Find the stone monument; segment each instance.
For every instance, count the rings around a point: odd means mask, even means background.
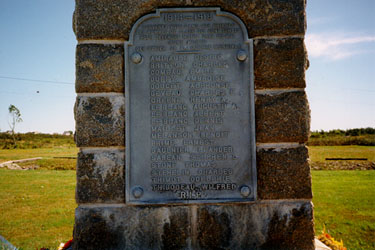
[[[306,144],[309,133],[309,109],[305,92],[305,74],[308,64],[304,43],[305,25],[305,0],[185,1],[76,0],[73,26],[78,42],[76,53],[76,86],[77,98],[75,108],[76,130],[75,140],[80,150],[78,155],[76,199],[78,204],[75,216],[74,249],[314,249],[314,235],[310,169]]]

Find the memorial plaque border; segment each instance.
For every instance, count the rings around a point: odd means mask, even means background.
[[[125,169],[125,203],[133,205],[162,204],[182,205],[187,204],[221,203],[248,202],[253,202],[257,200],[257,182],[256,159],[255,105],[254,82],[253,39],[249,39],[247,30],[240,18],[231,13],[224,11],[217,7],[200,7],[195,8],[157,8],[155,13],[146,14],[136,21],[131,30],[128,41],[125,41],[125,49],[124,54],[125,68],[124,72],[125,76],[125,133],[126,137],[125,142],[125,162],[126,160]],[[252,186],[251,186],[253,194],[252,198],[246,198],[210,199],[178,200],[174,199],[152,200],[144,201],[130,200],[130,168],[131,164],[130,149],[130,112],[130,96],[129,92],[130,82],[130,71],[129,73],[130,56],[128,50],[129,46],[133,45],[134,34],[140,24],[147,20],[154,18],[161,18],[161,13],[174,12],[206,12],[211,11],[215,12],[216,16],[224,16],[228,17],[239,24],[246,39],[242,42],[248,44],[250,65],[249,74],[249,108],[250,112],[249,116],[250,136],[250,147],[249,152],[251,160],[249,168],[252,176]]]

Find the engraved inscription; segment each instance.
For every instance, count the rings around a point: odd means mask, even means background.
[[[255,173],[253,102],[253,93],[250,70],[252,66],[250,58],[239,62],[237,55],[239,50],[252,53],[246,31],[238,19],[228,14],[223,14],[216,8],[205,8],[201,9],[174,9],[159,10],[158,13],[142,20],[132,29],[131,40],[126,45],[126,56],[127,134],[127,202],[142,203],[233,201],[254,200],[256,184]],[[128,56],[138,52],[142,57],[141,63],[132,63]],[[241,195],[240,188],[245,185],[253,191],[246,199]],[[134,196],[130,191],[141,187],[143,191],[141,195]]]

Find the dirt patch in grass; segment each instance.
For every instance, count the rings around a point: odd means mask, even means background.
[[[310,163],[311,167],[311,169],[316,170],[375,170],[375,162],[369,161],[326,161],[324,162],[312,162]]]
[[[375,162],[375,146],[309,146],[309,155],[312,162],[325,162],[325,158],[366,158],[370,161]]]
[[[50,158],[48,159],[44,159],[32,161],[23,162],[17,163],[13,163],[5,164],[4,168],[6,168],[12,170],[33,170],[37,169],[52,170],[75,170],[76,168],[76,159],[60,159]]]
[[[76,170],[76,159],[78,148],[62,147],[60,148],[49,148],[27,149],[14,149],[0,150],[0,164],[8,161],[19,160],[29,158],[42,157],[42,159],[33,161],[21,162],[15,162],[19,167],[15,166],[13,167],[20,169],[34,169],[57,170]]]

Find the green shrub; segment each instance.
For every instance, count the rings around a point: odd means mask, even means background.
[[[375,128],[365,128],[342,130],[337,129],[335,130],[331,130],[327,132],[323,131],[324,130],[318,131],[313,131],[308,142],[308,146],[331,146],[350,145],[373,146],[375,146]]]
[[[0,133],[0,149],[16,149],[14,148],[23,149],[36,148],[40,148],[45,147],[43,148],[64,147],[75,147],[74,139],[72,135],[49,134],[22,133],[17,133],[15,137],[16,137],[17,144],[15,145],[13,144],[12,135],[8,133],[2,132],[4,133]]]

